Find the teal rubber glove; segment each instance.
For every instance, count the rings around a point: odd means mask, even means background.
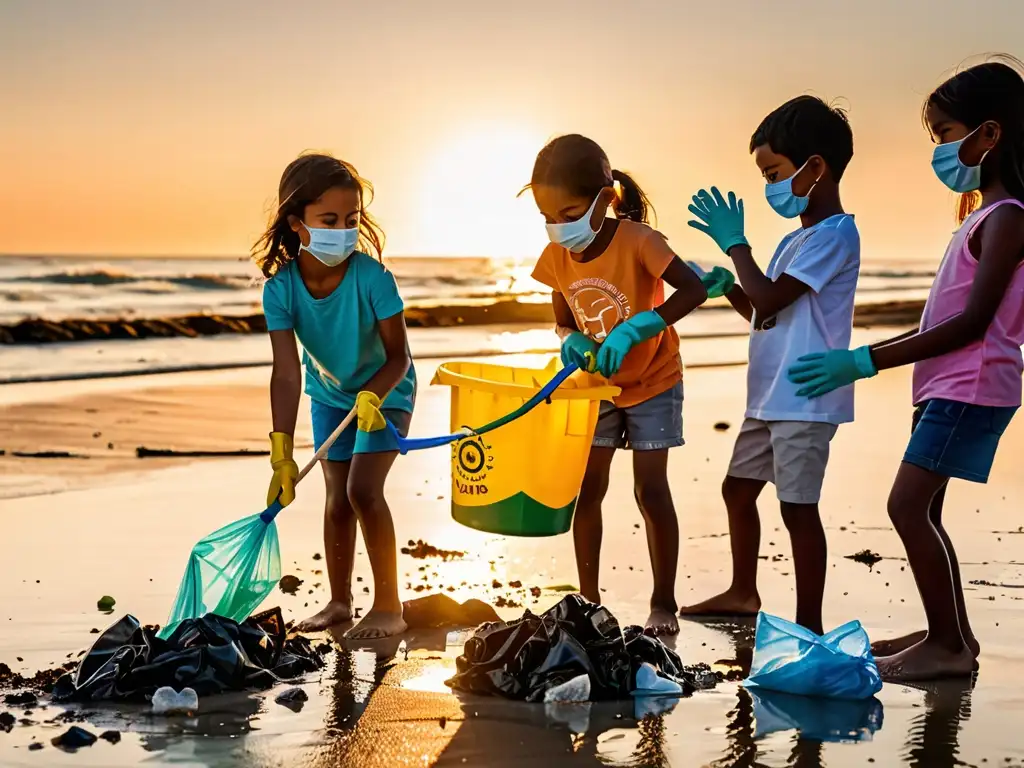
[[[688,261],[686,263],[700,278],[709,299],[721,297],[728,293],[735,286],[735,277],[732,272],[723,267],[716,266],[709,272],[704,271],[696,262]]]
[[[601,344],[598,352],[596,365],[599,373],[606,378],[610,378],[618,372],[627,354],[636,344],[654,337],[666,329],[667,325],[662,317],[653,309],[634,316],[614,328]]]
[[[803,386],[797,391],[797,395],[813,399],[845,386],[852,384],[858,380],[875,376],[878,372],[867,345],[852,350],[834,349],[824,353],[815,353],[801,356],[796,363],[787,370],[787,377],[790,382]]]
[[[710,192],[702,189],[692,198],[693,202],[687,209],[699,220],[689,220],[688,225],[710,236],[727,255],[732,247],[739,245],[749,245],[744,234],[744,209],[742,200],[738,200],[734,192],[728,192],[728,202],[716,187],[712,187]]]
[[[564,366],[575,365],[580,369],[590,373],[595,372],[598,349],[597,343],[581,332],[574,332],[564,339],[561,346],[561,360]]]

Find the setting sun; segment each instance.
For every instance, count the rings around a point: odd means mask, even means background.
[[[478,123],[451,134],[427,162],[422,177],[422,199],[416,215],[420,223],[420,251],[426,255],[516,257],[538,255],[546,241],[542,220],[528,194],[517,198],[517,194],[528,181],[536,154],[544,144],[545,137],[524,127],[497,123]]]

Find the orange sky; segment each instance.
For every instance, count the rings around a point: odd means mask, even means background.
[[[859,216],[865,260],[912,259],[937,262],[952,227],[952,198],[930,173],[930,140],[920,124],[921,99],[953,68],[974,55],[1019,47],[1024,21],[1023,0],[989,0],[977,10],[950,0],[781,0],[585,2],[487,2],[392,0],[355,4],[330,0],[285,3],[233,0],[139,3],[133,0],[6,0],[0,4],[0,253],[155,254],[243,254],[264,223],[283,167],[302,149],[326,149],[354,163],[379,189],[373,209],[387,230],[389,254],[532,256],[546,242],[541,219],[528,196],[515,200],[539,147],[553,134],[581,131],[603,144],[615,166],[634,172],[655,203],[661,227],[679,254],[695,258],[714,256],[710,241],[686,227],[688,197],[702,185],[730,186],[747,199],[749,238],[764,259],[791,224],[770,213],[746,143],[761,117],[784,100],[804,92],[845,99],[854,129],[856,153],[843,185],[846,208]]]

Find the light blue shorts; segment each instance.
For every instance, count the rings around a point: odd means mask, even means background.
[[[397,452],[399,447],[390,429],[385,429],[370,433],[359,431],[354,420],[329,449],[326,459],[338,462],[349,462],[354,454]],[[320,448],[347,415],[349,411],[312,400],[311,405],[311,414],[314,444],[316,451]],[[408,435],[412,414],[402,410],[386,409],[381,412],[403,437]]]
[[[598,421],[593,442],[593,447],[598,447],[644,451],[662,450],[683,445],[683,383],[680,381],[670,389],[648,400],[627,408],[619,408],[610,402],[601,402]]]

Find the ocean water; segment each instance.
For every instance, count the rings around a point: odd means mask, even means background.
[[[125,258],[109,259],[80,257],[0,256],[0,324],[10,324],[31,316],[54,320],[73,318],[156,318],[199,312],[239,315],[259,311],[261,275],[248,260],[224,258]],[[506,259],[398,257],[387,261],[399,284],[403,296],[410,305],[447,305],[513,296],[522,301],[547,301],[548,289],[530,278],[533,262]],[[929,288],[935,272],[896,265],[863,268],[858,292],[861,302],[921,297]]]
[[[0,325],[11,325],[30,317],[51,320],[85,319],[160,318],[197,313],[248,315],[260,310],[261,275],[248,260],[225,258],[101,258],[54,256],[0,256]],[[262,337],[219,336],[195,339],[171,338],[6,346],[0,356],[0,383],[19,381],[267,364],[270,347]],[[507,259],[400,257],[387,260],[409,307],[443,307],[512,297],[521,302],[548,302],[549,290],[531,279],[532,261]],[[410,329],[413,355],[433,357],[556,351],[558,341],[550,329],[521,325]],[[867,303],[924,298],[933,278],[933,272],[904,264],[865,265],[858,289],[858,303]],[[720,340],[711,345],[697,342],[745,335],[745,324],[736,314],[720,307],[701,310],[678,325],[689,346],[709,350],[711,360],[728,361],[743,357],[744,345]]]

